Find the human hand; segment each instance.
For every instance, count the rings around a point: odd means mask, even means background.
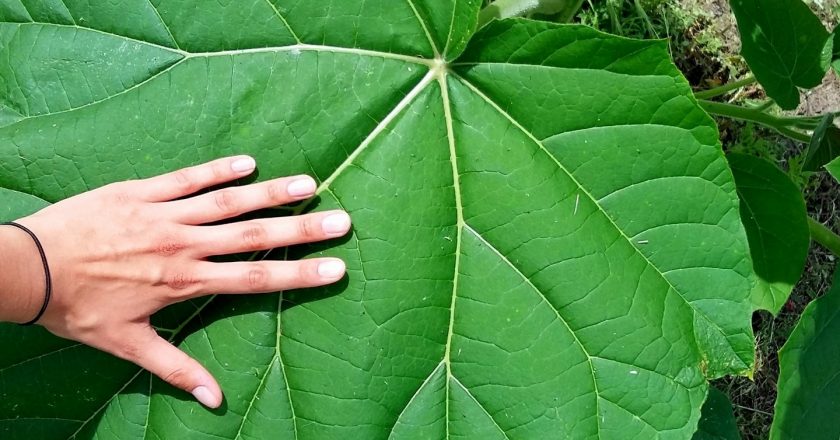
[[[256,166],[252,158],[244,156],[223,159],[144,180],[115,183],[59,202],[17,222],[32,230],[43,244],[52,274],[53,296],[39,324],[58,336],[78,341],[138,364],[174,386],[193,394],[201,403],[213,409],[221,405],[222,393],[218,383],[204,367],[158,335],[150,323],[150,315],[169,305],[201,296],[220,293],[263,293],[325,285],[338,281],[345,275],[345,265],[340,259],[324,258],[291,262],[275,261],[217,263],[207,261],[205,257],[268,249],[344,236],[350,229],[350,217],[341,210],[290,217],[253,220],[214,226],[200,225],[239,216],[247,212],[313,197],[317,183],[308,176],[289,177],[245,186],[228,188],[186,198],[204,189],[250,175]],[[17,300],[4,303],[17,305],[3,312],[1,318],[22,323],[34,317],[43,301],[44,279],[35,248],[28,236],[13,228],[0,228],[16,258],[27,263],[17,265],[23,273],[14,276],[20,281],[0,295],[14,295]]]

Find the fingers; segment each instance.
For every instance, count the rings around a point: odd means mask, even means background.
[[[300,288],[318,287],[336,282],[343,277],[346,271],[345,265],[342,260],[331,258],[323,258],[297,261],[271,261],[228,263],[214,263],[206,262],[200,263],[197,272],[198,276],[202,281],[201,294],[232,293],[268,293]]]
[[[311,197],[316,192],[316,183],[310,176],[297,176],[278,179],[246,186],[227,188],[187,199],[170,202],[171,212],[171,217],[175,220],[184,224],[197,225],[235,217],[245,213],[260,209],[278,206]]]
[[[190,195],[207,188],[234,180],[251,174],[256,167],[254,159],[248,156],[236,156],[217,160],[154,177],[140,181],[138,187],[146,200],[156,202],[167,201]]]
[[[180,350],[156,334],[152,328],[148,327],[139,339],[139,346],[128,356],[129,360],[144,368],[173,386],[192,394],[201,403],[210,408],[218,408],[222,401],[222,392],[217,382],[207,370],[196,361]]]
[[[343,236],[349,231],[351,224],[350,216],[342,211],[330,211],[299,216],[281,218],[263,219],[217,226],[204,226],[189,228],[190,242],[197,244],[193,246],[199,257],[223,255],[242,252],[263,250],[315,242]]]

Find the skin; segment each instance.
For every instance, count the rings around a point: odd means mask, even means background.
[[[205,406],[217,409],[224,399],[219,384],[203,366],[159,336],[150,324],[150,316],[168,305],[201,296],[216,294],[268,293],[290,289],[321,286],[339,281],[346,272],[342,260],[327,258],[302,260],[219,263],[206,261],[211,256],[262,250],[341,237],[350,230],[350,217],[341,210],[290,217],[253,220],[210,226],[204,224],[230,219],[250,211],[282,205],[312,197],[316,190],[316,182],[308,176],[287,177],[240,187],[232,187],[196,195],[201,190],[247,176],[255,170],[255,161],[246,155],[219,160],[148,179],[116,183],[64,200],[17,222],[31,229],[43,243],[52,274],[53,295],[44,317],[37,323],[60,337],[78,341],[137,364],[176,387],[191,393]],[[21,323],[33,319],[44,300],[44,275],[38,252],[30,237],[19,229],[0,226],[0,259],[9,269],[0,272],[0,321]]]

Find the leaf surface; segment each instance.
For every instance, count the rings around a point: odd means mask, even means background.
[[[669,60],[666,44],[614,38],[586,28],[517,20],[495,22],[473,36],[479,1],[251,1],[228,4],[156,1],[154,19],[121,23],[100,16],[69,0],[67,14],[39,15],[13,0],[3,0],[4,25],[18,33],[26,26],[63,27],[67,15],[90,26],[71,25],[73,32],[142,53],[167,50],[170,57],[154,56],[155,66],[125,73],[126,87],[36,115],[19,114],[0,129],[0,185],[55,201],[110,182],[151,175],[228,154],[252,154],[260,166],[260,179],[307,172],[319,180],[319,199],[309,209],[347,209],[354,218],[354,235],[336,243],[273,252],[273,258],[331,255],[348,261],[348,280],[329,288],[250,297],[214,298],[164,310],[155,320],[168,337],[207,366],[226,390],[225,407],[210,413],[149,374],[86,350],[28,355],[0,373],[0,383],[30,382],[35,364],[66,375],[68,379],[40,378],[32,389],[3,389],[0,411],[8,432],[44,419],[67,425],[53,436],[36,433],[27,438],[301,438],[538,438],[548,432],[567,438],[689,438],[695,430],[709,378],[752,369],[748,254],[733,179],[718,143],[715,125],[693,100],[689,86]],[[91,379],[75,369],[80,361],[88,373],[107,369],[110,378],[78,392],[86,404],[69,405],[61,399]],[[27,88],[49,90],[62,75],[40,75]],[[82,72],[103,83],[113,76],[104,68]],[[29,58],[2,68],[25,73]]]
[[[757,280],[752,293],[754,308],[767,310],[775,314],[781,309],[803,272],[810,244],[810,236],[805,202],[801,190],[783,171],[768,161],[748,155],[732,153],[727,156],[734,175],[741,204],[741,215],[747,234],[755,273]]]
[[[799,105],[800,99],[799,88],[811,88],[820,84],[828,69],[831,59],[831,45],[830,35],[819,19],[802,0],[777,0],[773,1],[753,0],[729,0],[736,17],[742,43],[742,53],[754,74],[769,96],[775,100],[783,109],[793,110]]]
[[[840,408],[837,398],[840,388],[837,378],[840,370],[840,353],[837,349],[840,328],[840,270],[834,276],[832,289],[824,296],[814,301],[806,307],[790,337],[781,350],[779,355],[780,371],[778,386],[778,396],[775,406],[775,415],[771,429],[771,439],[827,439],[840,437],[840,425],[825,422],[834,419]]]
[[[837,75],[840,76],[840,26],[836,26],[833,33],[833,67]]]

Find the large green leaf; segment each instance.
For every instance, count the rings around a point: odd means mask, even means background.
[[[698,426],[698,431],[693,435],[693,440],[740,440],[741,438],[733,411],[732,403],[727,395],[716,388],[710,387],[707,399],[702,408],[702,416]]]
[[[742,53],[752,71],[767,93],[772,98],[784,109],[795,109],[801,100],[798,88],[810,88],[819,85],[829,68],[832,47],[830,35],[819,19],[802,0],[729,0],[737,20],[742,42]]]
[[[750,371],[753,359],[749,296],[750,263],[734,185],[711,119],[697,107],[688,85],[669,60],[666,43],[614,38],[586,28],[517,20],[497,21],[473,36],[478,1],[241,0],[237,2],[76,0],[31,2],[2,0],[2,87],[6,118],[0,131],[0,185],[54,201],[112,181],[150,175],[227,154],[246,153],[258,158],[261,178],[308,172],[321,181],[317,209],[346,208],[354,218],[355,234],[331,246],[292,248],[289,257],[329,254],[348,261],[349,280],[330,288],[262,296],[212,299],[166,310],[155,323],[218,377],[227,395],[224,408],[211,413],[146,373],[83,348],[54,348],[20,356],[0,370],[0,432],[4,438],[222,438],[544,438],[691,438],[710,377]]]
[[[762,309],[777,313],[786,302],[794,286],[798,281],[804,269],[810,244],[810,236],[805,202],[801,190],[783,171],[768,161],[748,155],[732,153],[727,156],[735,178],[737,190],[741,201],[741,215],[747,234],[755,273],[757,280],[752,293],[752,300],[756,309]]]
[[[811,440],[834,439],[840,437],[840,425],[826,422],[836,419],[840,411],[838,372],[840,368],[840,304],[840,271],[836,271],[831,291],[807,306],[790,337],[779,353],[780,372],[774,421],[771,430],[771,439],[806,439]]]

